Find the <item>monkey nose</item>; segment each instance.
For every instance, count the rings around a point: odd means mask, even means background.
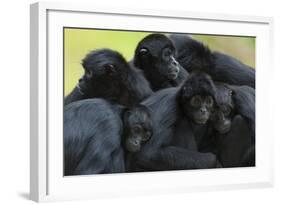
[[[175,66],[171,66],[168,71],[168,74],[178,74],[179,70],[179,68]]]
[[[138,144],[140,144],[138,140],[134,140],[132,143],[133,145],[138,146],[140,145]]]
[[[179,64],[176,59],[172,56],[171,55],[172,65],[176,66],[180,65]]]
[[[204,114],[208,111],[207,110],[206,108],[200,108],[200,112]]]
[[[172,65],[174,66],[178,66],[178,62],[174,60],[173,62],[172,60]]]

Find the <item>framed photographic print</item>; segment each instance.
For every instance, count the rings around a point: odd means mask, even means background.
[[[268,187],[273,185],[272,135],[270,127],[271,114],[263,108],[270,105],[268,95],[272,65],[272,19],[267,17],[258,17],[195,13],[191,12],[126,9],[98,8],[93,5],[81,5],[53,3],[37,3],[31,5],[31,87],[30,198],[35,201],[65,200],[149,194],[259,187]]]

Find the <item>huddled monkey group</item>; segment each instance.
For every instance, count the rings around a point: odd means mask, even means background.
[[[98,49],[87,54],[82,61],[84,72],[76,86],[64,100],[64,140],[64,175],[76,175],[174,170],[237,167],[255,166],[255,70],[232,57],[219,52],[210,50],[207,46],[187,35],[166,35],[155,33],[147,36],[138,43],[132,60],[128,62],[120,53],[109,49]]]

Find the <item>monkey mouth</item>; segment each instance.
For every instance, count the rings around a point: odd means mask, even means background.
[[[167,76],[169,80],[174,80],[178,77],[178,73],[176,72],[171,72],[170,74],[169,72]]]
[[[206,124],[206,123],[208,119],[209,118],[198,118],[194,119],[195,123],[200,124]]]
[[[133,152],[138,152],[140,150],[140,146],[135,146],[129,145],[131,146],[126,146],[126,149],[130,152],[135,153]]]

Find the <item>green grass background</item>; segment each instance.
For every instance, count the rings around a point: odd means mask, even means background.
[[[88,52],[100,48],[109,48],[120,52],[129,61],[133,56],[136,45],[140,40],[151,33],[145,32],[117,31],[88,29],[66,28],[64,30],[64,94],[67,95],[77,83],[83,72],[83,68],[81,65],[81,61]],[[197,35],[192,35],[192,37],[201,41],[211,49],[223,52],[232,56],[238,59],[244,63],[253,67],[255,67],[255,37],[220,36],[212,35]]]

